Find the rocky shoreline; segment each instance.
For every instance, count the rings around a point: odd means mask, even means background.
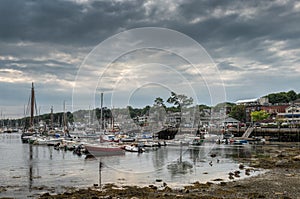
[[[239,169],[234,172],[228,172],[228,179],[216,179],[210,182],[204,183],[196,182],[182,188],[170,188],[167,183],[161,182],[161,185],[153,184],[145,187],[131,186],[118,186],[114,184],[107,184],[103,186],[101,190],[96,185],[89,188],[65,187],[64,192],[59,194],[54,192],[50,187],[36,187],[35,189],[40,190],[43,194],[27,196],[28,197],[46,199],[50,199],[71,198],[75,199],[80,198],[94,199],[99,198],[168,198],[205,198],[209,199],[226,198],[277,198],[286,199],[291,198],[300,199],[300,147],[299,143],[277,143],[275,147],[273,144],[260,145],[254,146],[257,148],[251,154],[247,154],[246,157],[232,157],[241,163]],[[254,175],[256,168],[259,169],[263,168],[265,172]],[[239,174],[248,173],[250,177],[240,179]],[[0,192],[5,192],[8,188],[0,186]]]
[[[182,189],[172,189],[165,183],[162,188],[154,185],[150,185],[146,187],[128,186],[119,187],[113,184],[107,184],[100,190],[95,187],[93,187],[86,189],[76,189],[62,193],[63,194],[52,195],[48,193],[43,194],[39,198],[43,199],[78,198],[88,198],[92,199],[101,198],[181,198],[205,198],[209,199],[226,198],[293,198],[297,199],[300,198],[300,149],[299,145],[291,143],[292,144],[284,145],[279,147],[272,147],[272,145],[262,145],[259,153],[251,154],[251,158],[239,158],[239,161],[249,164],[252,168],[262,168],[267,169],[267,172],[241,180],[235,180],[235,178],[229,182],[224,182],[226,181],[220,178],[218,183],[214,182],[202,183],[196,182],[192,185],[186,186]],[[240,169],[240,170],[244,170],[242,163]]]

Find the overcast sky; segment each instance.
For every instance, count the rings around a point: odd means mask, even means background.
[[[18,117],[22,116],[30,94],[31,82],[35,84],[37,106],[40,107],[42,113],[48,112],[53,104],[55,112],[62,110],[64,99],[67,105],[67,110],[72,110],[72,102],[88,108],[99,105],[99,92],[104,92],[104,105],[118,107],[152,105],[155,98],[161,96],[166,100],[171,90],[193,97],[195,103],[212,105],[223,99],[223,91],[226,100],[232,102],[242,99],[257,98],[272,92],[295,90],[298,94],[300,79],[300,1],[216,1],[210,0],[204,1],[196,0],[192,1],[180,0],[143,1],[137,0],[124,1],[74,0],[0,0],[0,108],[4,117]],[[157,27],[158,29],[147,29],[143,32],[136,32],[136,28]],[[93,100],[86,100],[78,96],[94,96]],[[203,48],[192,47],[192,41],[197,42]],[[170,32],[170,37],[163,34]],[[214,81],[219,83],[215,88]],[[139,49],[140,44],[145,49]]]

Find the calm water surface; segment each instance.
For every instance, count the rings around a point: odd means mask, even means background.
[[[196,181],[203,182],[212,181],[218,178],[228,180],[228,172],[238,170],[239,163],[233,160],[230,156],[243,157],[249,157],[251,150],[251,146],[219,145],[212,143],[206,143],[199,147],[175,146],[170,146],[162,147],[157,150],[151,150],[142,154],[126,152],[125,156],[118,156],[104,157],[100,159],[85,159],[85,155],[78,156],[69,151],[55,150],[50,146],[42,146],[22,144],[19,134],[0,134],[0,175],[1,179],[0,190],[0,197],[10,197],[21,198],[25,196],[35,197],[39,194],[46,192],[62,192],[68,189],[68,187],[87,187],[99,183],[99,160],[104,164],[101,170],[101,184],[114,183],[120,185],[140,185],[140,186],[152,184],[161,185],[161,182],[155,182],[158,178],[172,187],[179,187]],[[212,158],[210,154],[216,154],[218,157]],[[240,177],[245,177],[242,172]]]

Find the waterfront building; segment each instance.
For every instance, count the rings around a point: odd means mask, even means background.
[[[291,105],[286,108],[284,113],[279,113],[277,116],[277,118],[283,122],[286,122],[288,124],[295,124],[299,125],[300,123],[300,103],[298,103],[299,99],[298,99],[296,103],[292,103]]]
[[[246,119],[246,123],[252,123],[251,118],[251,112],[264,110],[265,111],[270,114],[270,118],[268,119],[275,121],[277,117],[278,114],[281,114],[286,112],[286,107],[287,109],[290,105],[289,103],[275,104],[273,104],[269,103],[269,101],[267,97],[263,97],[261,98],[249,99],[243,100],[239,100],[235,103],[237,104],[246,106],[245,107]],[[299,106],[300,104],[300,99],[299,101]]]
[[[269,115],[270,113],[270,118],[274,120],[275,120],[278,114],[281,113],[285,113],[287,107],[288,109],[289,105],[287,104],[283,104],[281,105],[273,105],[265,106],[261,106],[261,110],[263,110],[267,112]]]

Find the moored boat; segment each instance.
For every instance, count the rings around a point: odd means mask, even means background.
[[[145,152],[145,149],[142,147],[138,145],[126,145],[122,147],[125,151],[131,152],[135,152],[140,153]]]
[[[234,144],[238,145],[243,144],[248,144],[248,141],[246,140],[234,140],[233,143]]]
[[[94,144],[96,145],[89,144],[85,144],[85,149],[91,154],[96,157],[101,156],[109,156],[120,155],[124,155],[125,153],[125,151],[118,146],[111,145],[109,144],[104,144],[100,143],[102,144]]]
[[[36,133],[37,133],[34,127],[34,107],[36,107],[35,100],[35,96],[34,85],[32,81],[32,83],[31,94],[29,99],[30,109],[30,116],[29,127],[26,131],[24,128],[24,131],[21,136],[21,139],[23,143],[29,143]]]

